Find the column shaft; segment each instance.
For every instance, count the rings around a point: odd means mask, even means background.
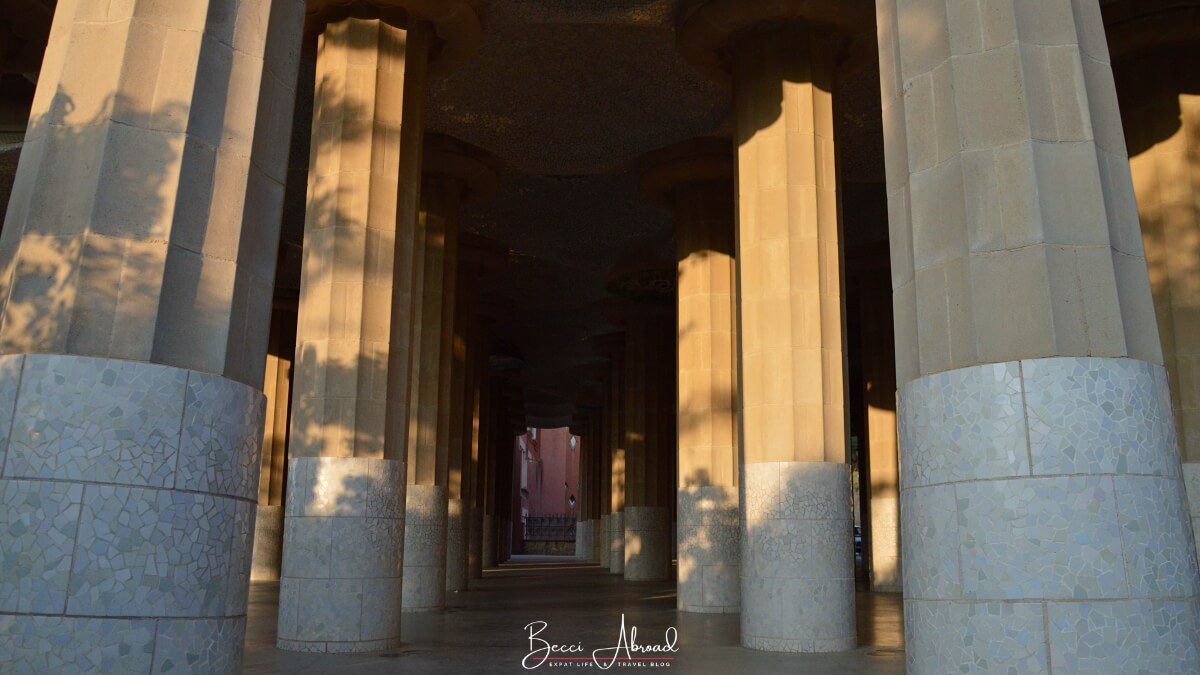
[[[1097,0],[1000,1],[979,12],[883,0],[877,3],[885,125],[899,393],[902,543],[907,660],[912,672],[960,670],[986,661],[991,670],[1195,672],[1200,666],[1196,645],[1198,572],[1171,415],[1171,405],[1103,24]]]
[[[864,530],[864,546],[868,547],[869,571],[872,590],[880,592],[901,592],[901,579],[899,497],[899,474],[897,445],[895,365],[890,280],[883,271],[870,271],[859,282],[861,347],[866,450],[867,454],[865,481],[860,474],[860,486],[866,486],[861,497],[867,500],[867,526]]]
[[[409,98],[406,80],[422,77],[427,66],[428,28],[405,30],[380,21],[351,18],[326,26],[318,40],[312,140],[298,322],[287,506],[284,518],[284,551],[280,595],[278,646],[299,651],[359,652],[399,645],[401,569],[405,490],[403,457],[385,455],[388,368],[395,253],[399,215],[396,197],[402,181],[395,158],[420,151],[404,143],[404,133],[422,102]]]
[[[1200,41],[1161,47],[1127,58],[1114,66],[1118,96],[1131,157],[1131,169],[1165,365],[1167,372],[1194,532],[1200,525],[1200,329],[1200,143],[1200,83],[1192,68],[1178,67],[1197,58]]]
[[[240,672],[264,413],[263,379],[280,213],[303,5],[265,0],[234,3],[118,3],[80,0],[58,3],[0,241],[0,395],[5,423],[0,441],[0,622],[5,628],[4,671],[103,669],[123,672],[157,672],[179,662],[210,672]],[[244,23],[261,27],[256,31],[233,30]]]
[[[735,418],[734,268],[733,257],[734,213],[733,186],[729,179],[684,184],[675,190],[676,242],[679,274],[677,316],[678,372],[678,592],[677,607],[682,611],[709,612],[736,612],[740,610],[739,536]]]
[[[821,29],[792,24],[747,40],[737,48],[734,70],[738,152],[738,258],[744,451],[744,530],[742,534],[742,645],[774,651],[834,651],[852,649],[856,643],[850,479],[846,456],[847,432],[840,232],[833,117],[833,45]]]

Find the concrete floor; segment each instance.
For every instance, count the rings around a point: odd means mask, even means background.
[[[405,615],[402,631],[404,643],[398,650],[362,655],[327,655],[284,652],[275,648],[278,584],[254,582],[251,591],[244,669],[248,673],[433,672],[524,672],[520,663],[530,649],[526,625],[539,619],[550,624],[539,636],[559,644],[583,643],[587,657],[593,649],[616,646],[623,612],[627,629],[636,624],[639,645],[662,643],[664,631],[671,625],[678,629],[677,653],[672,654],[672,671],[691,673],[902,673],[904,669],[902,614],[899,595],[858,593],[859,650],[832,655],[783,655],[743,649],[738,644],[738,616],[676,613],[674,582],[625,582],[594,565],[585,565],[563,558],[518,556],[499,569],[486,571],[482,581],[472,582],[472,591],[450,595],[445,612]],[[590,662],[559,662],[542,664],[539,671],[572,666],[595,668]]]

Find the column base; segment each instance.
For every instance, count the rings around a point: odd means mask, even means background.
[[[240,672],[258,481],[264,398],[261,392],[223,377],[156,364],[66,355],[0,355],[0,548],[7,562],[0,569],[0,670],[15,672],[74,671],[150,672],[163,670],[169,661],[205,671]]]
[[[1185,483],[1185,490],[1190,508],[1189,516],[1192,524],[1193,534],[1196,541],[1198,558],[1200,555],[1200,536],[1195,535],[1200,532],[1200,463],[1188,462],[1182,464],[1182,470]]]
[[[575,558],[580,561],[589,562],[594,559],[594,529],[595,521],[591,520],[577,521],[575,532]]]
[[[449,499],[447,503],[447,537],[445,587],[447,592],[457,592],[467,590],[467,522],[466,505],[463,499]]]
[[[602,521],[598,518],[592,520],[592,554],[589,559],[589,562],[594,562],[599,563],[600,559],[600,552],[602,545],[606,540],[604,533],[602,529]]]
[[[440,611],[445,606],[448,502],[446,487],[437,485],[408,485],[407,490],[404,539],[403,582],[402,612]]]
[[[668,579],[670,572],[670,539],[669,510],[664,507],[647,507],[627,506],[625,510],[624,545],[624,579],[631,581],[659,581]]]
[[[785,652],[826,652],[851,650],[856,646],[852,505],[849,465],[824,462],[770,462],[744,465],[745,511],[741,561],[741,644],[750,649]]]
[[[1199,672],[1200,576],[1177,447],[1166,375],[1163,367],[1127,358],[1048,358],[975,366],[909,381],[900,391],[901,526],[907,664],[910,672],[948,672],[974,668],[985,662],[991,671]]]
[[[477,507],[469,509],[468,553],[468,578],[473,579],[482,579],[482,537],[483,527],[481,510]]]
[[[598,522],[596,546],[600,568],[608,570],[610,566],[610,556],[611,552],[609,544],[610,539],[609,530],[610,515],[604,513]]]
[[[618,511],[610,514],[609,525],[609,544],[610,556],[608,570],[614,574],[624,574],[625,564],[624,548],[625,544],[624,531],[624,511]]]
[[[400,461],[349,457],[300,457],[290,460],[284,526],[284,551],[279,597],[278,648],[306,652],[359,653],[394,647],[400,643],[401,578],[405,536],[405,463]]]
[[[497,549],[497,543],[496,539],[497,529],[497,521],[493,515],[484,515],[482,519],[481,546],[481,565],[484,570],[496,567]]]
[[[871,499],[870,558],[871,563],[870,576],[871,590],[875,592],[894,593],[902,592],[899,532],[899,501],[896,497],[880,498]]]
[[[258,505],[256,517],[250,579],[254,581],[279,581],[282,561],[283,526],[284,516],[282,505]]]
[[[681,611],[700,613],[736,613],[740,611],[740,532],[738,506],[738,494],[736,488],[721,486],[686,487],[678,490],[678,563],[677,608]]]

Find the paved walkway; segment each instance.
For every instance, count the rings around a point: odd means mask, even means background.
[[[900,596],[863,593],[858,594],[859,650],[835,655],[780,655],[744,649],[737,645],[738,615],[705,615],[676,613],[674,582],[625,582],[594,565],[583,565],[567,559],[519,556],[501,568],[486,571],[483,580],[473,583],[471,592],[451,594],[445,612],[404,615],[402,648],[387,652],[362,655],[324,655],[283,652],[274,647],[278,588],[276,583],[252,584],[245,662],[246,673],[525,672],[520,663],[530,650],[526,624],[541,620],[549,624],[539,636],[558,644],[582,644],[586,652],[565,657],[589,656],[592,650],[616,646],[623,612],[627,630],[636,625],[639,645],[662,643],[664,631],[672,625],[678,630],[678,653],[672,654],[671,669],[639,667],[640,672],[713,673],[903,673]],[[587,661],[561,661],[542,665],[533,672],[570,670],[601,672]]]

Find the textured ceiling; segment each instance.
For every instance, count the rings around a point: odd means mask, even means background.
[[[518,352],[525,366],[520,375],[530,422],[552,422],[553,403],[568,405],[581,393],[582,378],[572,367],[595,359],[585,338],[611,330],[603,309],[605,281],[613,266],[652,248],[652,258],[670,260],[671,217],[640,194],[633,164],[644,153],[697,136],[729,133],[731,96],[728,88],[701,77],[676,53],[672,28],[677,0],[495,0],[487,5],[485,39],[470,64],[432,85],[430,127],[491,151],[506,165],[497,196],[468,210],[464,228],[506,242],[514,252],[507,270],[486,280],[489,294],[507,297],[511,317],[495,326],[498,335]],[[844,199],[848,237],[854,241],[886,238],[878,74],[873,64],[841,84],[837,97],[839,163],[844,180],[854,183]]]

